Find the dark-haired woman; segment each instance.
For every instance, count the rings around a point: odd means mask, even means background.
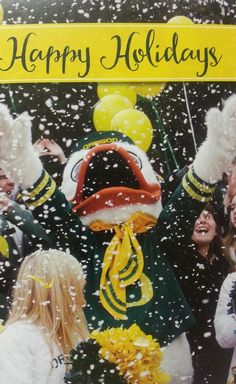
[[[220,289],[221,285],[229,270],[229,265],[222,253],[220,229],[215,211],[209,203],[197,219],[195,223],[191,239],[181,251],[176,253],[176,258],[171,262],[176,275],[191,309],[196,321],[195,325],[188,331],[187,336],[190,345],[194,370],[194,375],[193,384],[221,384],[226,383],[232,351],[221,349],[216,341],[213,321]]]

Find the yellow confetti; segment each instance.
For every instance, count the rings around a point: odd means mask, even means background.
[[[31,279],[39,283],[42,287],[47,288],[51,288],[53,286],[54,282],[53,280],[49,283],[44,282],[43,279],[34,275],[30,275],[26,276],[30,279]]]

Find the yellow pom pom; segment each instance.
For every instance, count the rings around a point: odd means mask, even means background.
[[[97,331],[92,331],[91,338],[96,340],[97,343],[100,344],[101,348],[99,352],[101,357],[117,365],[120,373],[126,379],[128,384],[133,384],[137,383],[142,384],[152,384],[156,383],[163,384],[170,382],[170,376],[165,373],[160,369],[160,365],[162,358],[162,354],[159,343],[149,335],[144,334],[137,325],[133,324],[130,328],[126,329],[120,328],[112,328],[101,332]]]

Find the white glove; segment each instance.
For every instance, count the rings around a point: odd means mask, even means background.
[[[207,132],[207,137],[199,149],[194,161],[193,166],[195,173],[204,181],[210,183],[214,183],[221,179],[222,173],[230,168],[233,160],[236,155],[236,95],[233,95],[226,100],[222,113],[218,108],[213,108],[208,111],[206,116]]]
[[[31,119],[27,113],[21,114],[17,119],[13,120],[6,105],[0,104],[0,166],[15,183],[23,188],[28,188],[34,184],[40,176],[42,171],[42,165],[32,145],[31,130]]]

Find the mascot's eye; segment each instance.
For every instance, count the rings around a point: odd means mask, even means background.
[[[83,159],[80,159],[74,166],[71,171],[71,179],[75,182],[77,182],[78,175],[80,170],[80,168],[82,164]]]
[[[129,151],[128,152],[135,161],[137,165],[139,168],[140,169],[142,169],[142,163],[141,159],[134,153]]]

